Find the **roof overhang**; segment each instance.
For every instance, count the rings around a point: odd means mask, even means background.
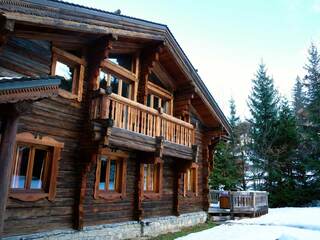
[[[44,26],[71,31],[105,35],[110,34],[117,36],[131,37],[145,39],[160,41],[165,41],[167,47],[185,74],[187,79],[195,86],[197,92],[203,101],[228,134],[231,132],[230,124],[193,66],[180,46],[167,26],[165,25],[144,20],[87,7],[55,0],[0,0],[0,13],[8,19],[27,24],[34,24],[38,26]]]
[[[60,83],[61,83],[61,77],[48,77],[32,78],[28,78],[22,77],[24,78],[6,78],[0,80],[0,104],[14,103],[22,101],[32,101],[50,97],[57,96]]]

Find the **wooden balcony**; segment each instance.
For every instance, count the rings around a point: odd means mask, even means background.
[[[113,121],[113,128],[121,129],[135,133],[141,136],[142,135],[154,139],[159,136],[162,136],[167,144],[179,145],[179,146],[190,149],[194,143],[194,132],[195,130],[193,125],[167,114],[161,112],[161,109],[157,110],[118,95],[112,93],[109,95],[100,93],[92,99],[91,112],[91,119],[99,121],[103,120],[112,119]]]

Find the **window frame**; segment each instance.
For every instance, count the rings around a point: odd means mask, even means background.
[[[71,92],[68,91],[64,89],[59,88],[59,95],[65,98],[70,99],[75,99],[80,102],[82,101],[84,74],[85,70],[86,62],[84,58],[80,58],[70,53],[58,48],[54,47],[52,47],[52,56],[51,75],[56,75],[56,68],[57,62],[60,62],[70,67],[74,68],[72,76],[73,76],[72,81],[72,88]]]
[[[35,158],[35,154],[36,150],[43,150],[47,153],[45,158],[44,171],[44,176],[43,178],[47,180],[47,179],[49,172],[48,172],[50,167],[49,167],[52,163],[52,148],[50,147],[45,146],[41,145],[31,144],[23,142],[20,142],[16,144],[15,149],[15,162],[13,170],[16,170],[15,166],[17,166],[18,152],[19,147],[27,146],[30,150],[28,156],[26,173],[26,177],[25,181],[24,186],[23,188],[12,188],[12,181],[10,188],[14,191],[32,191],[36,192],[43,191],[43,189],[39,189],[31,188],[32,180],[32,176],[34,169]]]
[[[30,146],[30,149],[50,149],[50,154],[51,156],[49,161],[51,166],[47,166],[47,172],[48,188],[46,192],[44,189],[39,189],[11,188],[12,181],[10,185],[9,197],[11,198],[29,202],[36,201],[46,198],[50,201],[54,201],[56,193],[56,189],[58,170],[58,162],[61,158],[61,152],[64,146],[64,143],[59,142],[52,138],[47,136],[41,137],[36,135],[36,136],[29,132],[25,132],[17,134],[16,139],[14,159],[14,163],[13,167],[11,171],[11,182],[13,175],[14,167],[16,163],[17,156],[16,155],[18,146],[25,145]],[[34,159],[30,159],[32,155],[30,151],[29,156],[27,170],[27,175],[32,175]],[[28,185],[26,178],[25,186]]]
[[[131,100],[133,100],[134,91],[133,93],[135,83],[134,81],[126,80],[128,79],[123,79],[120,77],[116,75],[109,72],[108,69],[104,68],[100,68],[100,70],[99,72],[102,72],[107,75],[107,79],[106,86],[111,86],[111,78],[114,77],[118,79],[118,90],[115,94],[119,95],[119,96],[123,97],[125,96],[122,96],[123,82],[127,83],[129,85],[128,90],[128,97],[125,97]],[[100,86],[100,73],[99,73],[98,80]]]
[[[137,74],[128,70],[123,67],[118,65],[107,59],[106,59],[101,63],[100,67],[100,71],[103,71],[106,75],[107,73],[107,86],[110,86],[111,76],[112,75],[119,79],[119,85],[117,94],[122,97],[122,81],[128,82],[129,86],[129,94],[128,99],[135,101],[136,101],[137,97],[138,85],[138,81]],[[95,89],[99,89],[100,83],[100,73],[98,77],[97,77]]]
[[[98,199],[101,198],[107,200],[118,200],[126,198],[126,184],[127,164],[128,154],[122,151],[113,151],[109,149],[102,149],[96,156],[96,165],[95,180],[94,195],[94,199]],[[118,190],[108,190],[109,184],[109,175],[110,163],[113,159],[116,161],[118,166],[120,165],[117,170],[116,177],[117,186]],[[107,160],[105,190],[99,189],[100,178],[101,172],[101,157],[106,157]],[[120,182],[119,180],[120,177]]]
[[[183,181],[183,196],[185,197],[189,197],[198,196],[198,164],[196,163],[192,163],[192,165],[188,168],[186,170],[182,175]],[[188,173],[190,173],[190,180],[189,184],[193,185],[194,186],[189,186],[188,183]],[[193,175],[192,177],[192,173],[193,171]],[[191,189],[191,190],[188,189],[192,188]]]
[[[142,196],[143,199],[158,199],[161,197],[162,193],[163,170],[163,162],[162,160],[157,158],[153,161],[142,161],[140,164],[140,174],[141,182]],[[153,190],[144,190],[144,168],[145,164],[153,164],[157,166],[153,169],[155,169],[153,173]],[[150,180],[149,181],[147,177],[147,189],[148,187],[148,183]]]
[[[158,104],[158,106],[162,108],[162,101],[167,101],[168,103],[168,110],[166,113],[166,114],[171,115],[173,114],[173,95],[167,90],[149,81],[147,83],[147,99],[149,94],[150,96],[150,106],[148,107],[154,108],[154,97],[156,97],[159,99]],[[147,101],[146,104],[147,106]]]

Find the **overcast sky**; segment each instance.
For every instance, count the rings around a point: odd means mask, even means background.
[[[238,114],[243,118],[248,117],[249,113],[247,105],[247,98],[251,90],[251,81],[259,63],[263,60],[267,67],[269,75],[273,76],[276,86],[281,94],[290,98],[294,82],[297,75],[304,76],[303,66],[306,61],[306,52],[312,40],[317,46],[320,41],[320,0],[204,0],[200,1],[184,0],[163,0],[159,1],[147,0],[67,0],[76,3],[109,11],[121,10],[122,14],[166,24],[170,29],[216,100],[227,116],[229,115],[229,100],[232,96],[236,102]]]

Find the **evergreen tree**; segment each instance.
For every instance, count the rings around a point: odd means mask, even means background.
[[[239,135],[237,131],[237,127],[239,123],[240,120],[236,113],[236,107],[235,102],[233,98],[231,98],[230,103],[230,114],[229,121],[231,128],[232,131],[230,135],[230,142],[229,142],[232,153],[232,157],[235,159],[239,157],[239,141],[240,143]]]
[[[249,170],[248,158],[250,138],[249,133],[250,127],[250,123],[247,121],[241,121],[237,126],[235,130],[237,135],[239,136],[239,145],[238,149],[239,159],[241,159],[240,164],[240,185],[242,190],[247,190],[248,186],[248,181],[250,181]]]
[[[257,186],[257,188],[267,190],[267,191],[272,188],[276,173],[274,169],[275,162],[273,158],[275,141],[278,109],[277,105],[278,103],[278,95],[273,83],[273,79],[267,75],[266,69],[264,64],[260,64],[254,79],[252,80],[253,84],[251,95],[249,98],[249,106],[252,117],[250,120],[251,126],[250,136],[252,140],[251,146],[250,157],[253,164],[253,168],[258,169],[255,181],[264,184],[261,186]]]
[[[297,188],[302,191],[308,188],[307,183],[306,172],[306,168],[308,156],[307,151],[308,153],[308,136],[306,133],[305,128],[307,119],[306,118],[306,97],[304,89],[304,85],[302,81],[299,76],[297,76],[293,90],[293,107],[295,116],[296,126],[297,140],[296,157],[295,155],[296,161],[296,178]],[[304,200],[302,199],[302,195],[299,194],[300,198],[297,202],[304,203],[309,199]]]
[[[306,114],[307,122],[305,126],[305,131],[307,135],[306,149],[308,149],[308,153],[307,170],[309,178],[308,180],[311,189],[315,189],[314,196],[319,198],[320,194],[318,190],[315,190],[320,188],[320,147],[319,149],[320,141],[320,58],[317,47],[312,43],[308,51],[308,63],[304,66],[307,73],[305,77],[305,83],[307,88],[306,99],[307,99]]]
[[[282,206],[295,205],[297,200],[297,185],[296,187],[297,179],[297,170],[300,165],[299,159],[296,158],[296,149],[298,145],[298,139],[295,116],[293,111],[291,110],[287,100],[284,100],[281,104],[279,112],[278,123],[276,127],[277,134],[276,136],[274,146],[275,144],[274,151],[275,163],[273,166],[274,180],[273,178],[274,183],[271,189],[269,189],[270,193],[270,204],[273,206]]]
[[[235,102],[233,98],[231,98],[230,101],[230,114],[229,123],[230,121],[231,128],[235,129],[236,127],[239,123],[240,119],[237,115],[236,111],[236,107]]]
[[[293,91],[293,105],[297,123],[300,127],[304,122],[303,112],[305,108],[305,94],[303,88],[303,84],[299,76],[297,76],[296,79]]]
[[[215,149],[215,153],[213,170],[210,176],[209,183],[210,187],[214,189],[234,190],[238,188],[237,187],[239,181],[238,174],[238,169],[231,152],[230,144],[226,142],[220,142]]]
[[[230,115],[229,120],[231,127],[232,131],[230,135],[230,140],[229,144],[232,152],[232,156],[234,160],[234,163],[237,165],[238,169],[238,185],[241,189],[245,190],[247,188],[246,179],[246,170],[247,166],[246,159],[246,152],[245,154],[246,147],[242,141],[241,140],[242,137],[244,137],[245,131],[244,124],[241,123],[240,120],[239,116],[237,115],[235,102],[233,98],[231,98],[230,101]]]
[[[229,120],[231,127],[232,131],[230,135],[230,140],[226,142],[220,142],[216,148],[215,152],[214,163],[214,170],[210,177],[210,186],[215,189],[222,189],[227,190],[238,189],[241,184],[242,180],[242,162],[241,155],[239,151],[239,145],[240,141],[239,136],[237,129],[239,122],[239,118],[236,113],[236,108],[235,103],[232,98],[230,101],[230,115]]]

